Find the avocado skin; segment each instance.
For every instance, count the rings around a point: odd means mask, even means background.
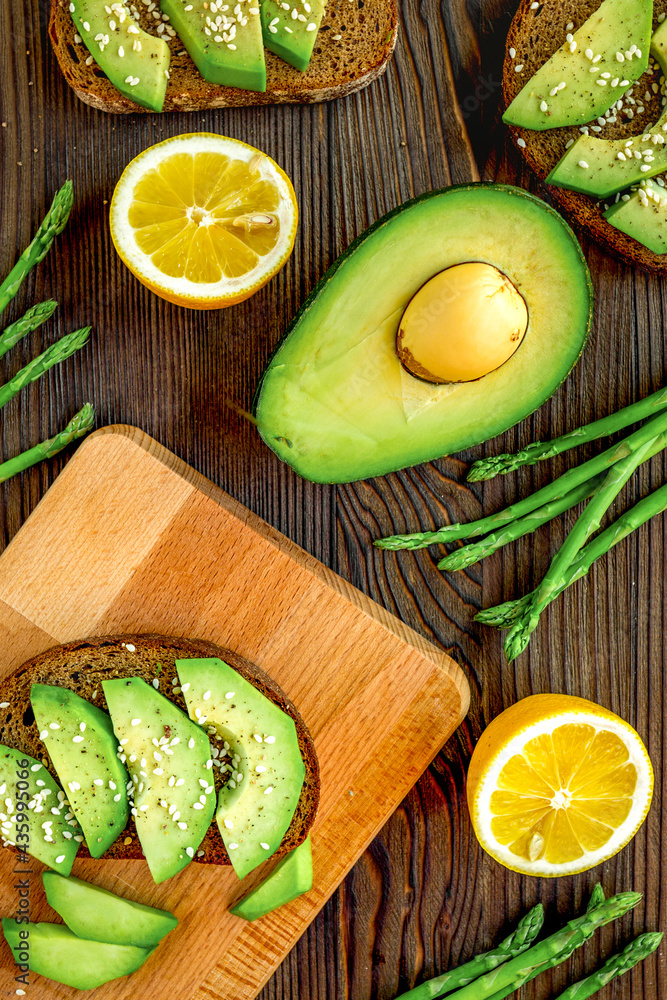
[[[23,964],[20,957],[24,950],[25,940],[18,935],[28,931],[28,948],[30,971],[60,983],[82,990],[93,989],[114,979],[134,973],[152,953],[150,949],[96,942],[79,938],[63,925],[46,923],[27,923],[17,924],[14,919],[2,918],[2,932],[15,957],[17,964]]]
[[[332,484],[356,481],[390,473],[472,447],[503,432],[538,409],[561,385],[581,355],[588,339],[593,313],[593,286],[586,260],[574,233],[561,216],[542,200],[518,187],[490,182],[457,185],[425,193],[396,207],[358,236],[337,259],[309,295],[271,355],[255,392],[252,407],[260,435],[267,445],[298,473],[313,482]],[[315,463],[294,452],[293,443],[288,437],[276,437],[261,412],[267,384],[272,377],[281,353],[302,323],[308,322],[311,311],[336,278],[341,268],[370,240],[405,213],[444,197],[448,197],[486,191],[517,198],[517,204],[537,205],[547,219],[555,220],[572,253],[582,303],[581,330],[576,351],[539,400],[520,410],[511,419],[489,422],[488,433],[460,432],[451,443],[439,448],[407,447],[404,459],[385,460],[381,454],[375,457],[371,466],[360,464],[352,453],[342,469],[332,470],[329,461],[318,468]],[[473,229],[470,255],[464,259],[475,259]],[[488,261],[502,269],[501,261]],[[508,391],[514,392],[515,387],[508,385]],[[498,224],[502,227],[502,216]]]
[[[230,909],[231,914],[249,921],[257,920],[278,908],[292,901],[312,889],[313,879],[312,850],[310,834],[305,841],[279,862],[275,869],[267,877]]]
[[[52,871],[45,871],[41,876],[49,905],[58,913],[72,932],[81,938],[119,945],[128,945],[144,948],[154,948],[178,923],[176,917],[169,912],[126,899],[100,887],[72,876],[66,877]]]

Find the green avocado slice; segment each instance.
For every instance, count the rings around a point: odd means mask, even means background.
[[[37,724],[56,771],[67,792],[71,807],[82,828],[92,857],[100,858],[122,832],[129,818],[129,808],[126,787],[129,776],[117,756],[117,743],[109,715],[67,688],[33,683],[31,690],[31,703]]]
[[[306,840],[281,860],[271,874],[229,910],[232,914],[250,921],[255,921],[312,889],[313,875],[311,840],[309,835]]]
[[[142,679],[136,678],[115,678],[102,683],[114,729],[121,748],[120,760],[127,765],[134,788],[134,805],[132,809],[140,842],[154,880],[158,884],[176,874],[190,862],[210,825],[215,807],[215,798],[209,740],[202,729],[190,721],[185,713]]]
[[[169,76],[170,50],[166,40],[148,33],[139,27],[127,3],[122,0],[69,0],[69,8],[78,33],[94,60],[121,93],[136,103],[155,112],[162,111]]]
[[[150,949],[104,943],[79,938],[63,925],[47,923],[17,923],[14,919],[2,918],[3,933],[18,965],[29,965],[30,971],[60,983],[82,990],[92,989],[117,978],[131,974],[143,964],[151,953]]]
[[[584,124],[603,114],[619,99],[627,88],[645,72],[648,65],[653,0],[603,0],[599,7],[581,27],[572,33],[554,54],[529,80],[504,113],[503,122],[539,131],[556,127]],[[538,33],[540,12],[534,14]],[[533,17],[532,11],[525,16]]]
[[[0,833],[4,844],[16,845],[21,850],[65,875],[69,873],[83,837],[65,794],[42,763],[19,751],[5,746],[0,746]]]
[[[72,876],[66,878],[54,872],[43,872],[42,879],[49,905],[59,914],[72,932],[81,938],[120,945],[130,945],[143,948],[154,948],[178,923],[176,917],[169,912],[126,899],[100,887]]]
[[[640,188],[624,196],[626,200],[622,199],[605,211],[604,216],[611,225],[641,243],[656,254],[667,254],[667,191],[650,180],[642,183]]]
[[[663,172],[667,167],[667,107],[655,124],[634,138],[610,140],[590,135],[581,135],[558,162],[546,179],[547,183],[601,198],[606,198],[638,182]],[[667,21],[663,21],[651,39],[651,53],[658,62],[662,75],[667,74]]]
[[[261,0],[261,16],[264,45],[268,49],[299,70],[304,71],[308,68],[326,5],[326,0],[290,0],[289,5],[282,0]]]
[[[169,17],[172,25],[204,79],[215,84],[259,92],[266,91],[266,71],[258,0],[236,0],[232,2],[210,0],[161,0],[161,8]]]
[[[275,853],[288,829],[297,806],[305,777],[305,767],[300,750],[294,720],[231,667],[218,658],[176,660],[176,667],[191,718],[215,731],[223,740],[229,762],[224,769],[230,776],[219,792],[216,820],[234,870],[242,878]]]
[[[576,238],[563,219],[543,202],[518,188],[492,184],[470,184],[429,193],[392,211],[356,240],[336,262],[305,303],[262,377],[255,403],[258,430],[264,441],[302,476],[317,482],[349,482],[383,474],[468,448],[501,433],[540,406],[565,378],[583,350],[591,320],[592,292],[589,272]],[[401,317],[411,298],[431,277],[452,265],[471,260],[491,263],[510,278],[527,303],[529,320],[522,344],[506,363],[477,381],[433,386],[406,374],[399,361],[394,344]]]

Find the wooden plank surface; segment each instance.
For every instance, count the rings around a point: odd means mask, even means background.
[[[38,0],[15,0],[0,6],[0,171],[2,198],[0,269],[6,273],[18,249],[28,240],[57,184],[69,174],[77,181],[77,204],[70,227],[18,298],[15,310],[51,293],[61,300],[58,323],[36,333],[0,363],[0,376],[13,372],[57,333],[94,319],[96,336],[82,354],[22,393],[2,414],[2,451],[11,455],[51,431],[89,397],[99,407],[100,423],[129,422],[142,428],[416,629],[445,648],[469,673],[473,695],[471,713],[261,994],[263,1000],[388,1000],[415,982],[492,944],[531,903],[543,899],[551,926],[579,905],[598,876],[608,891],[633,887],[646,892],[646,903],[618,929],[610,927],[564,970],[557,970],[524,990],[526,1000],[544,1000],[633,929],[666,927],[664,781],[658,781],[652,815],[630,848],[595,872],[556,882],[519,878],[482,855],[474,841],[464,803],[464,774],[474,741],[487,721],[509,703],[532,692],[559,690],[594,698],[626,717],[646,739],[658,775],[664,770],[664,732],[666,601],[664,584],[665,520],[659,517],[616,548],[592,573],[552,605],[525,654],[509,668],[502,660],[499,637],[472,623],[475,608],[517,595],[536,584],[564,534],[561,522],[460,574],[443,577],[435,570],[436,553],[394,556],[371,551],[370,540],[383,531],[493,510],[569,465],[569,458],[483,486],[465,485],[465,455],[367,483],[335,488],[308,485],[277,463],[242,416],[272,347],[312,285],[347,243],[386,210],[422,191],[482,175],[541,191],[510,150],[497,119],[503,39],[515,8],[514,0],[402,0],[398,48],[385,76],[360,95],[319,107],[250,109],[114,121],[79,104],[58,74],[45,37],[45,13]],[[201,316],[168,306],[138,286],[114,256],[106,225],[107,201],[126,161],[154,141],[199,128],[224,132],[253,143],[277,159],[294,180],[302,215],[295,253],[287,268],[252,300],[223,313]],[[473,454],[503,450],[574,427],[660,387],[665,376],[665,291],[657,278],[630,271],[585,242],[597,297],[595,326],[582,361],[553,399],[519,427]],[[2,488],[0,545],[11,539],[66,459],[60,457]],[[602,1000],[667,1000],[664,961],[660,954],[601,994]],[[666,480],[662,457],[640,473],[619,498],[617,510]],[[469,129],[475,156],[470,156],[462,126]]]
[[[320,768],[320,805],[313,829],[313,890],[259,923],[243,922],[229,913],[229,907],[273,868],[253,872],[242,889],[232,869],[194,864],[156,888],[144,862],[76,860],[73,873],[112,890],[121,878],[134,897],[175,913],[179,920],[178,932],[138,974],[98,988],[95,996],[127,1000],[148,991],[186,997],[211,995],[229,1000],[252,1000],[460,721],[467,709],[468,687],[460,668],[447,656],[296,547],[139,430],[111,427],[89,437],[0,559],[0,620],[5,638],[0,654],[0,675],[5,676],[27,658],[54,645],[93,635],[131,635],[142,632],[202,638],[233,649],[272,676],[299,709],[315,742]],[[16,855],[0,850],[0,911],[11,913],[16,905]],[[31,865],[31,919],[49,918],[35,865]],[[29,991],[36,1000],[76,996],[76,992],[39,979]],[[11,988],[14,963],[2,962],[0,991]],[[25,623],[33,623],[34,631],[26,636]]]

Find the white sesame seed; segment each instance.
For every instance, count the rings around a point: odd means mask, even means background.
[[[141,724],[141,718],[131,719],[131,725],[134,726]],[[127,82],[131,82],[129,81],[133,78],[127,78],[129,79],[125,81]]]
[[[56,861],[56,863],[60,863],[64,862],[65,858],[65,855],[60,855],[55,859]]]
[[[274,789],[273,786],[266,786],[268,787],[264,790],[264,794],[266,795],[271,794]]]
[[[122,795],[120,792],[113,797],[115,802],[121,801]]]
[[[159,689],[159,679],[155,677],[152,681],[152,685],[156,690]]]
[[[60,725],[55,722],[53,722],[49,724],[49,728],[53,730],[56,730],[60,729]]]
[[[77,743],[84,741],[84,737],[81,735],[77,735],[72,738],[72,742]]]
[[[30,770],[34,772],[40,770],[42,767],[42,765],[38,763],[31,766]]]
[[[270,849],[270,845],[269,844],[264,842],[260,842],[260,846],[265,850],[269,850]]]
[[[264,741],[265,743],[270,744],[274,744],[276,739],[275,736],[269,735],[270,736],[265,736]]]
[[[599,85],[605,86],[607,84],[607,80],[605,79],[598,78],[595,82]]]
[[[522,148],[526,148],[526,143],[524,139],[520,137],[517,140],[517,144]]]
[[[260,774],[266,772],[267,768],[263,765],[260,764],[255,767],[255,771]]]
[[[183,821],[179,821],[177,825],[181,830],[185,830],[187,829],[187,825],[188,824]]]
[[[523,68],[523,64],[516,64],[514,68],[515,72],[518,73],[522,72]],[[310,26],[306,30],[311,30]],[[312,30],[314,30],[315,26],[313,24],[313,28]]]
[[[510,47],[508,51],[509,51],[509,55],[511,59],[514,59],[516,55],[516,50],[512,47]],[[305,10],[306,6],[304,3],[304,8]],[[309,9],[308,7],[308,12],[310,12]]]
[[[192,858],[194,857],[194,851],[193,847],[189,846],[187,847],[186,848],[186,852],[189,857]]]
[[[578,163],[579,167],[586,169],[588,169],[589,165],[587,162],[582,159]]]
[[[103,780],[98,778],[99,779],[94,779],[93,784],[97,786],[103,786],[104,782]]]
[[[620,150],[617,154],[617,159],[618,159],[625,162],[626,158],[625,154],[621,151]]]
[[[644,165],[640,166],[640,171],[642,172],[646,172],[650,170],[651,168],[650,164],[642,164]]]
[[[183,785],[184,783],[184,779],[182,778],[178,778],[175,783],[176,787],[179,787]]]
[[[195,802],[194,804],[193,802],[192,808],[196,810],[201,810],[205,807],[199,802]]]
[[[538,4],[537,0],[533,0],[533,1],[530,6],[530,9],[537,9],[539,6],[539,2]]]
[[[238,844],[234,843],[227,844],[228,850],[234,850],[238,848]]]
[[[235,692],[227,692],[225,696],[226,699],[230,699],[234,698],[235,694]]]

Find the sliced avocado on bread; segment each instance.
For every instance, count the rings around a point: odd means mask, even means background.
[[[178,923],[176,917],[169,912],[122,898],[100,887],[72,876],[67,878],[54,872],[43,872],[42,879],[49,905],[58,913],[72,932],[81,938],[120,945],[129,945],[149,949],[155,947]]]
[[[54,782],[54,797],[59,789],[52,776],[55,772],[49,757],[49,736],[43,741],[29,700],[33,684],[56,685],[70,689],[103,711],[107,709],[103,685],[110,680],[140,678],[155,692],[163,694],[180,720],[191,727],[175,666],[176,658],[218,657],[228,663],[245,679],[294,721],[307,776],[292,821],[274,857],[277,861],[298,846],[308,834],[316,813],[319,796],[319,771],[314,745],[304,721],[273,679],[234,652],[205,641],[166,636],[133,634],[94,637],[51,648],[28,661],[0,681],[0,700],[6,706],[0,713],[0,744],[20,749],[20,753],[46,763],[42,780]],[[229,865],[230,859],[217,827],[214,822],[208,826],[192,860],[198,863]],[[125,859],[145,859],[136,829],[136,817],[131,814],[123,835],[110,845],[102,858]],[[211,735],[213,768],[207,770],[207,789],[212,783],[218,790],[226,778],[223,744],[215,735]],[[68,807],[62,814],[66,831],[72,830],[78,838],[79,857],[87,858],[90,854],[75,818]],[[134,787],[142,782],[141,761],[128,762],[125,747],[121,748],[127,764],[138,765]],[[37,823],[54,820],[54,831],[59,821],[47,810]],[[52,868],[60,850],[44,859]],[[209,734],[194,726],[206,744]],[[58,869],[68,873],[72,864],[69,857],[69,866]],[[164,753],[163,760],[173,760],[173,755]],[[200,784],[197,796],[206,794]],[[211,794],[211,810],[215,805],[215,796]],[[121,744],[114,738],[116,753]],[[162,751],[151,743],[152,750]],[[194,810],[195,815],[205,810]]]
[[[294,721],[228,664],[217,658],[176,660],[176,667],[191,719],[222,737],[226,758],[226,780],[219,792],[216,819],[235,872],[242,878],[277,851],[290,825],[298,804],[306,773]]]
[[[103,682],[104,692],[119,745],[120,760],[128,767],[132,782],[133,802],[132,812],[143,851],[155,882],[159,883],[175,875],[191,861],[210,824],[215,806],[215,799],[209,740],[200,727],[191,723],[185,713],[140,677],[114,679]]]
[[[299,70],[304,71],[308,68],[326,5],[327,0],[260,0],[261,17],[263,38],[265,47]]]
[[[66,796],[42,762],[18,750],[0,745],[0,832],[3,844],[14,846],[64,875],[69,874],[83,836]]]
[[[667,191],[652,181],[642,181],[640,186],[624,195],[619,201],[606,210],[604,214],[606,220],[617,229],[641,243],[653,252],[660,255],[667,254]]]
[[[588,269],[577,239],[562,218],[542,201],[518,188],[494,184],[469,184],[428,193],[389,213],[351,244],[309,296],[268,365],[257,391],[255,405],[258,431],[268,446],[305,478],[318,482],[342,483],[380,475],[466,449],[505,431],[547,400],[578,359],[587,338],[592,313],[592,288]],[[444,370],[461,371],[467,362],[486,363],[477,377],[454,375],[447,384],[429,384],[422,364],[420,377],[407,371],[397,342],[411,303],[427,293],[427,300],[410,319],[411,328],[431,335],[459,292],[467,334],[461,343],[456,318],[438,341]],[[504,329],[522,299],[526,327]],[[431,281],[441,274],[445,279],[435,297],[431,295]],[[478,307],[486,315],[481,339],[476,318]],[[511,345],[495,343],[497,334],[509,331]],[[475,358],[468,358],[470,342],[475,341]],[[467,279],[470,263],[484,266],[473,267],[473,281]]]
[[[313,883],[313,873],[311,840],[309,836],[300,846],[280,861],[274,870],[260,883],[229,910],[232,914],[250,921],[257,920],[278,908],[292,901],[310,890]]]
[[[567,32],[563,44],[533,75],[502,115],[505,122],[534,130],[543,130],[561,126],[584,124],[605,113],[645,71],[648,64],[653,5],[652,0],[603,0],[598,9],[578,29]],[[525,12],[525,17],[535,21],[538,33],[545,19],[540,19],[541,9],[536,5]]]
[[[81,939],[66,927],[60,924],[42,923],[19,923],[14,919],[2,918],[3,933],[17,964],[29,964],[30,971],[65,985],[81,990],[93,989],[110,981],[133,973],[144,963],[151,953],[151,949]]]
[[[204,79],[211,83],[248,90],[262,92],[266,91],[266,69],[259,11],[259,0],[239,0],[235,3],[211,0],[161,0],[161,8],[166,13],[193,61]]]
[[[42,741],[46,744],[53,764],[67,794],[73,811],[82,828],[91,857],[99,858],[117,838],[125,827],[129,816],[127,789],[128,775],[117,756],[117,744],[110,718],[106,713],[67,688],[52,685],[34,684],[31,690],[31,703]]]
[[[162,110],[169,76],[170,50],[166,40],[142,30],[137,23],[130,7],[122,0],[70,0],[69,9],[79,36],[95,61],[119,92],[143,107],[158,112]]]
[[[546,177],[548,183],[601,198],[606,198],[642,180],[663,172],[667,167],[667,110],[664,110],[656,122],[634,137],[626,139],[608,139],[595,135],[581,135]],[[667,21],[662,21],[651,39],[650,53],[657,60],[663,79],[667,71]]]

